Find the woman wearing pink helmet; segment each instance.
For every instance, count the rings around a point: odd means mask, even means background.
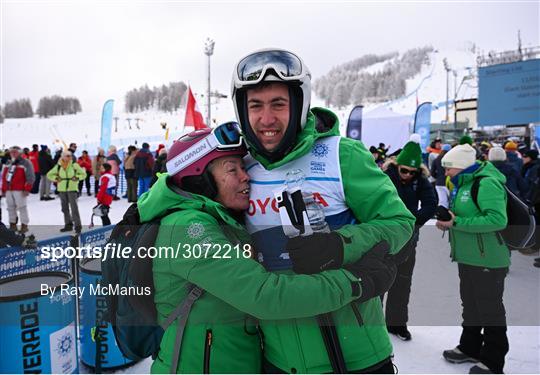
[[[360,297],[361,291],[357,277],[345,270],[328,271],[315,275],[276,274],[268,272],[254,259],[249,244],[251,239],[241,223],[242,213],[249,207],[249,179],[242,160],[246,152],[237,123],[226,123],[213,130],[208,129],[192,132],[178,139],[170,149],[167,164],[168,174],[161,175],[153,187],[138,200],[141,221],[148,221],[172,209],[180,209],[162,219],[155,247],[170,247],[181,250],[174,256],[153,259],[153,273],[158,320],[162,323],[188,295],[190,285],[196,285],[205,291],[195,302],[189,314],[179,350],[175,344],[178,320],[165,331],[159,353],[152,366],[152,373],[261,373],[262,352],[259,331],[252,317],[260,319],[275,319],[300,318],[333,311]]]

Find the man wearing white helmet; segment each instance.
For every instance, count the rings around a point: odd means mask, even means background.
[[[252,235],[259,260],[268,270],[311,274],[347,265],[367,254],[371,257],[388,258],[377,244],[386,240],[392,255],[402,248],[412,234],[414,218],[402,203],[392,183],[376,165],[371,155],[361,142],[340,137],[338,118],[334,113],[322,108],[310,108],[311,86],[311,74],[301,59],[293,53],[279,49],[268,49],[255,52],[240,60],[233,71],[232,96],[237,116],[250,149],[250,156],[246,157],[246,168],[250,176],[251,190],[250,204],[246,217],[247,228]],[[331,313],[324,326],[318,317],[291,320],[285,324],[269,321],[262,322],[265,341],[265,364],[267,372],[318,373],[360,371],[387,373],[393,371],[391,359],[392,348],[385,325],[380,300],[377,296],[388,280],[366,278],[352,271],[360,280],[363,299]],[[302,191],[311,195],[323,209],[331,231],[289,238],[285,236],[274,191],[283,190],[292,170],[303,176]]]

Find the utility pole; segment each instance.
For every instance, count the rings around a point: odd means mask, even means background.
[[[205,53],[208,57],[208,76],[207,99],[207,126],[211,128],[211,70],[210,59],[213,53],[215,43],[212,39],[208,38],[207,38],[205,42]]]
[[[455,106],[455,102],[457,99],[457,70],[453,70],[454,82],[454,97],[453,95],[454,104]]]
[[[446,71],[446,122],[448,125],[449,121],[449,77],[450,69],[447,58],[444,58],[443,61],[444,67]]]

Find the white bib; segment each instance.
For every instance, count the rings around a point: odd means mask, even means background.
[[[270,270],[290,268],[290,262],[284,248],[287,239],[282,228],[279,212],[273,191],[286,188],[287,172],[300,169],[306,178],[301,187],[302,192],[313,194],[314,198],[323,209],[328,223],[335,228],[354,221],[352,214],[346,205],[339,160],[339,135],[320,139],[315,142],[310,152],[303,156],[271,171],[267,170],[258,162],[250,156],[245,157],[246,168],[250,177],[250,204],[245,217],[248,231],[253,236],[255,247],[259,254],[259,260]]]

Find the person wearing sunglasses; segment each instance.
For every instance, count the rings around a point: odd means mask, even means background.
[[[246,215],[247,228],[259,253],[259,259],[266,269],[289,274],[293,271],[311,274],[348,265],[358,259],[372,255],[374,245],[383,240],[387,241],[392,254],[398,252],[408,240],[413,232],[414,218],[400,199],[393,184],[376,165],[370,153],[361,142],[339,136],[339,121],[335,114],[325,108],[310,108],[311,86],[311,74],[304,62],[294,53],[280,49],[267,49],[252,53],[240,60],[233,69],[232,97],[237,117],[248,145],[250,154],[245,160],[250,179],[252,205]],[[300,373],[367,372],[394,373],[391,359],[392,347],[386,328],[379,297],[360,302],[354,302],[330,314],[332,341],[326,340],[323,327],[315,316],[281,322],[268,320],[261,321],[264,338],[265,371],[273,373],[286,372]],[[282,190],[288,179],[287,173],[299,170],[305,175],[301,191],[312,195],[322,208],[331,231],[288,239],[283,230],[280,214],[274,200],[274,190]]]
[[[249,179],[242,159],[247,153],[237,124],[230,122],[211,130],[205,129],[189,133],[173,143],[167,157],[167,173],[161,174],[151,189],[139,198],[138,206],[141,222],[146,222],[166,214],[162,220],[155,244],[156,248],[172,248],[177,252],[153,258],[154,300],[161,325],[190,294],[194,285],[203,292],[192,306],[184,326],[179,317],[167,328],[160,345],[160,350],[152,366],[152,373],[261,373],[262,351],[258,328],[253,317],[263,319],[275,318],[280,319],[301,318],[338,309],[356,300],[371,298],[381,292],[374,285],[381,285],[380,278],[392,283],[395,272],[377,258],[362,259],[348,269],[332,270],[316,275],[283,275],[269,272],[255,260],[249,236],[243,225],[243,212],[249,208]],[[183,335],[178,334],[179,327],[184,327]]]
[[[412,237],[401,250],[395,258],[398,272],[395,282],[387,293],[385,308],[385,316],[388,331],[404,341],[409,341],[412,337],[407,327],[408,317],[408,306],[411,288],[412,276],[416,258],[416,248],[419,238],[419,229],[435,214],[437,202],[434,190],[428,179],[429,173],[426,166],[422,164],[422,152],[419,144],[413,141],[409,141],[400,152],[395,161],[391,160],[384,165],[383,169],[390,178],[396,188],[401,199],[409,210],[416,218],[415,229]]]

